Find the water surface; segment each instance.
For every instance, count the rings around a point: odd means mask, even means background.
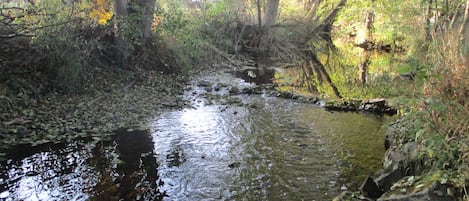
[[[361,180],[379,168],[383,152],[384,131],[381,127],[390,119],[383,117],[354,113],[331,113],[317,106],[264,95],[240,95],[229,98],[237,100],[237,104],[225,104],[225,100],[211,100],[208,96],[224,96],[230,87],[213,90],[194,81],[184,97],[192,101],[192,108],[165,112],[155,118],[149,131],[128,131],[121,128],[112,142],[94,143],[87,139],[59,145],[48,145],[30,148],[18,148],[7,153],[8,160],[0,165],[0,200],[206,200],[330,200],[339,193],[342,185],[354,191]],[[220,75],[205,75],[200,80],[244,87],[251,85],[226,74]]]

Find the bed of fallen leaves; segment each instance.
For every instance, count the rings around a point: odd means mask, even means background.
[[[26,92],[21,92],[13,96],[0,95],[0,152],[19,144],[30,144],[34,146],[47,143],[63,143],[82,138],[92,139],[96,141],[110,139],[118,128],[137,129],[148,129],[152,119],[165,110],[184,107],[186,104],[182,98],[183,90],[188,79],[185,75],[165,74],[155,71],[133,71],[109,72],[93,72],[87,80],[84,93],[66,94],[55,92],[49,92],[36,99]]]

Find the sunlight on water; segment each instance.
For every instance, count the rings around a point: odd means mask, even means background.
[[[27,201],[44,200],[89,200],[88,188],[98,183],[96,174],[91,167],[86,164],[87,159],[91,156],[86,152],[73,152],[67,153],[67,151],[72,151],[74,145],[70,145],[66,148],[61,150],[62,153],[66,153],[65,157],[61,156],[61,153],[53,152],[43,152],[35,154],[18,162],[10,161],[7,166],[9,170],[3,174],[0,181],[1,187],[0,200],[23,200]],[[7,183],[4,183],[4,179],[8,179]]]
[[[331,113],[316,106],[264,95],[241,95],[231,96],[243,102],[236,104],[220,104],[207,101],[206,86],[200,87],[193,85],[187,98],[193,102],[192,108],[164,112],[154,119],[150,131],[132,131],[125,129],[118,129],[112,142],[95,144],[85,141],[78,141],[66,144],[19,148],[8,154],[11,159],[0,164],[0,200],[12,201],[17,200],[163,200],[173,201],[200,200],[280,200],[286,201],[309,200],[330,200],[340,192],[340,188],[345,185],[352,190],[356,190],[358,182],[379,169],[383,151],[384,134],[381,126],[389,121],[385,118],[355,113]],[[212,76],[212,81],[218,83],[222,80],[227,83],[228,78]],[[225,89],[214,92],[221,96],[229,90]],[[231,80],[233,84],[240,80]]]
[[[230,152],[234,139],[230,137],[227,126],[231,124],[225,120],[220,112],[218,107],[207,107],[209,106],[196,109],[187,109],[183,111],[167,113],[162,116],[153,124],[153,140],[155,144],[155,151],[159,165],[158,172],[161,180],[165,184],[160,188],[172,197],[168,200],[183,200],[192,199],[201,200],[225,197],[229,194],[229,189],[220,188],[229,186],[227,178],[229,176]]]

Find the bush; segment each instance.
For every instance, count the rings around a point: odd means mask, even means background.
[[[469,183],[469,106],[467,101],[469,98],[469,76],[468,61],[464,58],[468,56],[460,53],[460,47],[457,32],[448,31],[443,33],[438,34],[429,48],[429,56],[421,60],[433,67],[433,74],[427,78],[424,87],[424,92],[425,96],[417,110],[413,115],[417,119],[422,122],[415,132],[415,138],[421,145],[421,156],[424,169],[429,170],[442,170],[448,172],[445,183],[447,182],[458,187],[463,191]],[[468,192],[461,192],[464,194]]]

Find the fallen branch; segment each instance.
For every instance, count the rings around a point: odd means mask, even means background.
[[[226,54],[220,50],[215,47],[212,46],[208,44],[204,44],[205,47],[208,48],[217,54],[223,57],[224,58],[232,64],[236,66],[240,65],[239,64],[235,62]]]
[[[99,96],[96,98],[88,102],[88,106],[90,106],[94,103],[98,101],[103,98],[105,97],[102,95],[100,96]]]

